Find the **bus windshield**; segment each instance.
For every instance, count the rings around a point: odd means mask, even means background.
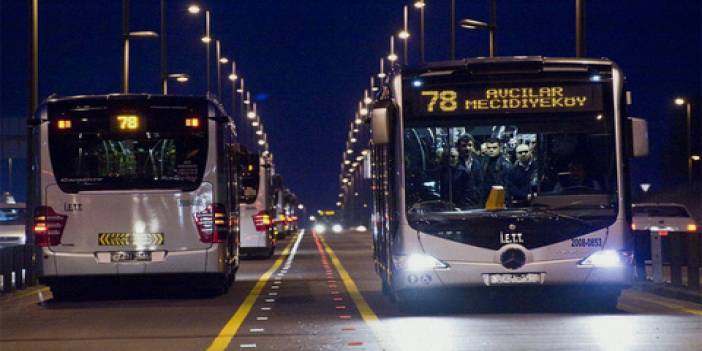
[[[80,191],[143,189],[179,189],[191,191],[198,187],[203,176],[207,152],[207,120],[204,114],[195,112],[190,109],[147,109],[122,115],[111,108],[62,111],[50,113],[49,142],[50,156],[57,183],[64,192],[74,193]]]
[[[500,116],[499,120],[493,116],[445,123],[409,122],[404,132],[404,158],[406,173],[406,202],[410,219],[420,220],[428,212],[461,213],[464,218],[499,212],[485,210],[487,200],[492,189],[498,187],[504,190],[505,206],[504,212],[517,213],[544,211],[564,212],[577,217],[591,215],[593,209],[599,210],[597,216],[614,216],[616,204],[616,167],[612,117],[601,113],[564,115]]]

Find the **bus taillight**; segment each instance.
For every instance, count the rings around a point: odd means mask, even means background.
[[[56,213],[52,207],[44,206],[40,206],[35,209],[34,216],[34,231],[36,244],[41,247],[55,246],[60,244],[62,235],[65,227],[68,216]]]
[[[187,118],[185,119],[185,123],[186,127],[194,128],[198,128],[200,126],[200,122],[199,118],[195,117],[193,118]]]
[[[256,231],[261,232],[266,232],[268,228],[271,224],[271,220],[269,215],[263,211],[262,211],[257,214],[258,215],[253,216],[253,220]]]
[[[221,204],[215,204],[208,206],[205,210],[195,214],[195,221],[199,236],[201,241],[205,243],[225,243],[227,227],[226,226],[226,212]]]

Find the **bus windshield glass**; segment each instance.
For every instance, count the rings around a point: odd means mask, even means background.
[[[592,106],[587,105],[593,96],[583,87],[564,91],[584,96],[582,105],[569,112],[565,107],[551,113],[545,112],[558,98],[550,98],[545,106],[539,106],[538,97],[533,108],[524,99],[516,98],[521,105],[510,111],[499,111],[510,104],[501,100],[494,103],[487,99],[482,114],[472,102],[480,95],[458,90],[457,94],[447,95],[440,91],[437,99],[426,93],[425,104],[406,101],[404,138],[405,198],[410,224],[425,230],[430,223],[446,223],[453,220],[472,221],[495,225],[489,218],[515,218],[520,217],[569,218],[585,232],[604,227],[614,221],[617,211],[617,173],[613,117],[599,100]],[[446,114],[439,110],[445,94],[444,109],[458,108]],[[487,205],[492,191],[497,206]],[[436,111],[428,111],[432,100],[436,100]],[[463,106],[471,111],[458,112]],[[496,111],[490,111],[490,106],[496,106]],[[450,100],[458,97],[456,105]],[[504,206],[500,200],[504,196]]]
[[[57,183],[63,191],[71,193],[82,191],[143,189],[180,189],[191,192],[200,185],[207,157],[207,119],[204,110],[183,107],[179,108],[146,108],[127,111],[110,108],[92,108],[60,110],[50,113],[49,138],[49,149]]]

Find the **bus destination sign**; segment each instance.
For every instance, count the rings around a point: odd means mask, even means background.
[[[413,108],[415,116],[428,115],[455,115],[497,113],[528,113],[551,112],[584,112],[601,110],[602,106],[601,88],[599,84],[583,85],[543,84],[545,85],[481,86],[473,86],[417,89],[417,94]]]

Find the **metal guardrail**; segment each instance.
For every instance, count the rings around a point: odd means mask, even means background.
[[[36,263],[34,247],[30,245],[22,245],[20,246],[0,247],[0,294],[5,294],[10,293],[16,290],[20,290],[36,284]]]
[[[702,241],[700,237],[702,233],[696,232],[669,232],[663,237],[659,231],[638,231],[636,240],[645,240],[644,236],[649,236],[651,245],[640,245],[635,253],[637,277],[645,277],[646,260],[648,252],[642,251],[650,249],[650,259],[652,271],[652,282],[658,284],[667,283],[664,274],[664,265],[670,265],[670,284],[677,287],[684,287],[693,291],[702,291],[700,284],[700,268],[702,264]]]

